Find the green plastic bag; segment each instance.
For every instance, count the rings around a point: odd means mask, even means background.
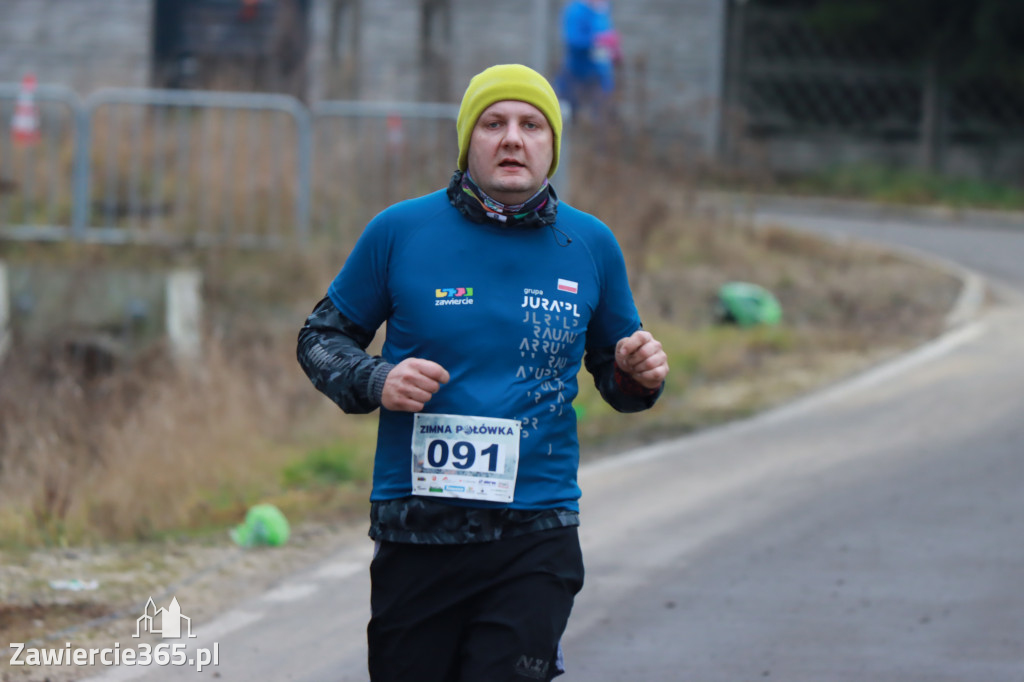
[[[230,536],[235,543],[243,547],[266,546],[283,546],[287,541],[290,534],[290,526],[285,516],[278,508],[271,504],[259,504],[250,508],[243,523],[230,531]]]
[[[782,309],[776,297],[769,291],[758,285],[745,282],[731,282],[722,286],[719,290],[715,308],[715,315],[718,322],[735,324],[742,327],[761,325],[778,325],[782,317]]]

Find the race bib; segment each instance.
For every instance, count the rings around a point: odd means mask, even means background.
[[[412,440],[412,492],[416,495],[482,500],[505,503],[513,501],[519,459],[520,422],[516,420],[456,415],[415,413]]]

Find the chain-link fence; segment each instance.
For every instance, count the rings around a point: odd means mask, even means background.
[[[886,163],[989,178],[1016,179],[1024,168],[1024,92],[1004,78],[941,71],[914,51],[899,31],[879,30],[853,36],[825,30],[807,12],[733,2],[726,149],[735,163],[755,142],[773,168],[796,171],[814,170],[849,162]]]

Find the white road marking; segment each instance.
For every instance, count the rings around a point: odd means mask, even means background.
[[[310,583],[300,583],[298,584],[286,584],[267,592],[260,597],[261,601],[280,602],[289,602],[301,600],[318,591],[318,586]]]
[[[326,564],[321,567],[313,573],[312,578],[329,579],[344,579],[357,574],[367,569],[367,565],[363,563],[348,561],[339,561]]]
[[[692,443],[720,438],[725,434],[757,427],[765,424],[788,420],[820,405],[834,401],[883,382],[891,380],[915,368],[939,358],[979,337],[987,331],[987,325],[983,322],[977,322],[955,329],[907,354],[901,356],[833,386],[747,419],[728,423],[722,426],[639,448],[628,453],[595,461],[581,466],[579,475],[592,475],[631,466],[640,462],[656,459],[678,452],[679,445],[683,442]]]

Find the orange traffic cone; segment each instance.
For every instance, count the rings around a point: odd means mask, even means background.
[[[12,141],[17,144],[28,145],[38,142],[40,138],[39,121],[39,113],[34,97],[37,83],[36,78],[33,74],[27,74],[23,77],[11,124],[12,132]]]
[[[386,119],[387,141],[388,150],[393,153],[400,151],[404,141],[403,119],[397,114],[389,114]]]

